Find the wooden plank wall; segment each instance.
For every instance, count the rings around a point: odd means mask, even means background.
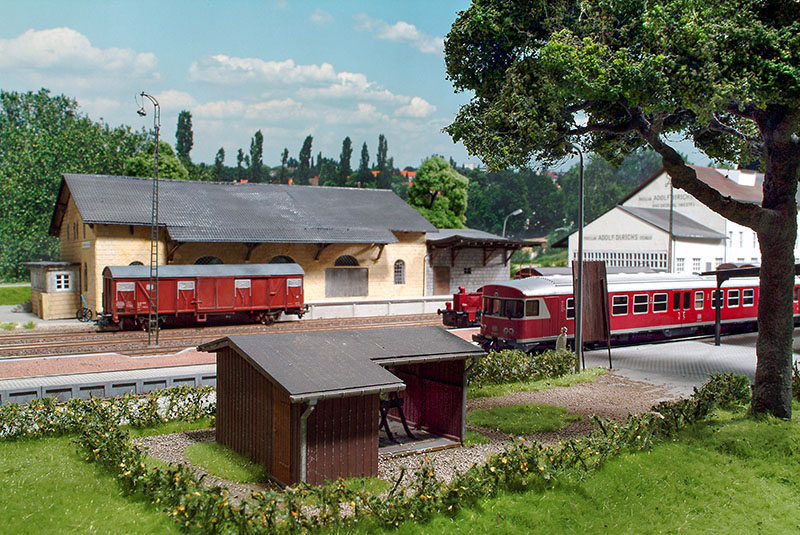
[[[378,472],[378,443],[379,399],[378,394],[374,395],[337,398],[320,401],[310,416],[307,423],[307,479],[309,483],[319,484],[339,478],[375,476]]]
[[[399,394],[404,400],[403,410],[409,424],[420,427],[436,434],[463,441],[462,430],[462,415],[464,367],[464,360],[448,361],[414,364],[392,367],[388,369],[404,381],[407,390]]]

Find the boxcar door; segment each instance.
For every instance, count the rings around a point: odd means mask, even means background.
[[[197,281],[196,297],[197,309],[199,311],[209,311],[216,308],[216,288],[215,279],[209,278],[198,278]]]
[[[268,280],[268,299],[267,303],[269,309],[283,309],[286,304],[286,298],[285,279],[280,277],[270,277]]]
[[[150,285],[149,280],[138,280],[135,282],[136,288],[135,292],[136,306],[136,311],[139,313],[149,313],[150,291]]]
[[[235,287],[234,279],[230,278],[215,278],[216,288],[216,302],[218,311],[232,310],[234,306],[235,296]]]
[[[177,282],[177,312],[188,312],[193,311],[195,299],[195,280],[183,280]]]
[[[252,303],[253,299],[252,292],[252,286],[251,279],[235,279],[234,284],[234,309],[247,309],[252,308]]]
[[[114,305],[114,311],[117,313],[124,313],[128,314],[135,313],[136,309],[136,301],[135,297],[136,291],[136,286],[135,282],[116,282],[116,293]]]
[[[299,277],[291,277],[286,279],[286,307],[297,307],[301,305],[303,301],[303,279]]]

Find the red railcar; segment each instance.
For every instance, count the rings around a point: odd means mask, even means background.
[[[481,287],[475,292],[466,292],[465,287],[459,285],[459,292],[454,294],[452,303],[446,303],[446,309],[440,309],[436,312],[441,315],[444,325],[449,327],[460,328],[475,326],[479,324],[481,315],[483,291]]]
[[[713,333],[717,303],[715,278],[706,276],[648,273],[633,274],[609,274],[608,279],[608,303],[612,344],[622,345],[662,339],[686,337]],[[484,286],[480,333],[472,337],[484,349],[518,349],[530,351],[552,347],[562,327],[567,327],[568,336],[574,335],[575,309],[571,276],[551,276],[529,278]],[[757,331],[758,278],[740,278],[727,281],[721,289],[721,327],[724,332]],[[798,301],[798,286],[796,281],[793,306],[796,325],[800,312]]]
[[[158,311],[160,322],[169,325],[187,325],[202,323],[215,316],[235,317],[245,321],[257,321],[268,323],[278,318],[281,313],[303,315],[305,311],[303,288],[304,271],[298,264],[255,264],[233,265],[167,265],[158,267]],[[150,295],[150,266],[107,266],[103,272],[103,314],[99,319],[100,325],[126,329],[145,326],[148,320]]]

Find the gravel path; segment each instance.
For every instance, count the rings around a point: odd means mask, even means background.
[[[518,393],[500,397],[472,399],[467,402],[467,410],[488,409],[493,407],[537,403],[561,406],[567,408],[571,414],[581,414],[582,419],[558,431],[539,433],[524,438],[544,444],[553,444],[559,441],[588,434],[593,428],[591,419],[593,415],[611,419],[624,419],[630,414],[636,414],[648,411],[654,404],[667,399],[673,399],[668,388],[629,379],[611,371],[588,383],[583,383],[570,387],[559,387],[543,391]],[[392,481],[398,477],[403,467],[407,467],[404,483],[408,481],[424,454],[433,462],[438,477],[448,481],[455,471],[462,471],[484,460],[492,454],[501,452],[511,441],[511,436],[492,430],[467,427],[491,438],[489,443],[465,447],[457,447],[421,454],[414,454],[398,457],[379,457],[379,477]],[[140,442],[148,449],[148,454],[168,463],[183,464],[206,476],[204,480],[205,484],[226,486],[235,498],[247,497],[252,491],[267,489],[267,485],[245,485],[220,479],[191,464],[184,454],[186,448],[197,441],[214,441],[214,430],[201,430],[143,438]]]

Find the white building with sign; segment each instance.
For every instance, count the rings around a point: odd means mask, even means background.
[[[760,264],[760,251],[756,234],[753,230],[728,220],[715,212],[684,191],[672,187],[668,175],[663,170],[651,177],[613,209],[584,227],[584,260],[605,260],[607,267],[646,267],[680,273],[693,273],[712,270],[722,263],[743,263]],[[763,175],[754,171],[716,169],[707,167],[693,166],[698,178],[723,194],[744,202],[761,203]],[[577,258],[578,236],[577,231],[568,237],[570,263]],[[795,245],[795,260],[800,262],[800,250]]]

